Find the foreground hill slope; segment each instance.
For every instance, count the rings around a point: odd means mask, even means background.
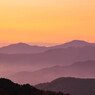
[[[37,85],[36,86],[37,88],[46,90],[59,91],[59,90],[62,91],[71,93],[71,95],[95,95],[95,79],[85,79],[71,78],[59,78],[49,83],[45,83]]]
[[[95,61],[86,61],[82,62],[77,62],[69,66],[56,66],[48,68],[46,68],[33,72],[19,72],[9,77],[11,79],[16,82],[23,83],[27,83],[27,82],[32,84],[36,84],[46,82],[52,81],[54,79],[61,77],[71,77],[86,78],[95,78]]]
[[[57,93],[56,92],[48,91],[39,90],[32,86],[28,84],[22,85],[16,84],[11,81],[7,79],[0,79],[0,95],[67,95],[62,93],[61,92]]]

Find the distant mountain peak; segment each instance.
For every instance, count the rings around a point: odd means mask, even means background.
[[[23,47],[28,47],[41,48],[47,48],[44,46],[30,45],[26,43],[20,42],[18,43],[9,45],[9,46],[13,46],[16,47],[14,46]]]
[[[25,43],[19,42],[19,43],[8,45],[11,46],[31,46]]]
[[[25,46],[26,43],[20,42],[16,44],[20,44],[23,45],[24,44]],[[28,45],[29,44],[27,44],[27,45]]]
[[[1,47],[1,49],[5,49],[5,48],[9,50],[10,49],[15,50],[13,49],[25,48],[31,48],[31,45],[29,45],[25,43],[19,42],[21,43],[17,43],[11,44],[7,46]]]
[[[95,43],[91,43],[81,40],[73,40],[71,41],[60,45],[54,46],[57,48],[62,48],[75,47],[83,47],[88,46],[95,47]]]
[[[81,40],[73,40],[68,43],[88,43],[88,42]]]
[[[7,46],[1,47],[0,49],[0,53],[4,53],[13,54],[17,53],[15,54],[20,53],[38,53],[43,52],[48,49],[46,47],[36,46],[32,46],[28,44],[20,42],[20,43],[11,44]]]
[[[92,44],[82,40],[73,40],[64,44],[70,45],[73,46],[71,45],[82,46],[80,45],[85,46],[89,46],[87,45]]]

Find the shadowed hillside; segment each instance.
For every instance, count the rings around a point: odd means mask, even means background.
[[[67,95],[60,92],[58,93],[51,91],[47,91],[39,90],[32,86],[28,84],[22,85],[16,84],[11,81],[7,79],[0,79],[0,95]]]
[[[69,78],[60,78],[53,81],[49,83],[45,83],[37,85],[36,86],[37,88],[45,90],[60,91],[58,90],[63,91],[66,92],[64,93],[68,92],[72,95],[95,95],[95,79],[83,79],[75,78],[71,78],[67,77]]]

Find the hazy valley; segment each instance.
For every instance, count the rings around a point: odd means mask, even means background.
[[[95,82],[94,83],[95,75],[95,45],[94,43],[90,43],[83,41],[77,40],[73,40],[75,41],[68,42],[63,44],[50,47],[33,46],[23,43],[13,44],[5,47],[1,47],[0,50],[0,77],[4,77],[12,80],[13,82],[21,84],[26,84],[28,83],[32,85],[36,85],[36,87],[43,90],[60,91],[67,93],[69,93],[72,95],[76,95],[76,92],[79,95],[82,93],[81,95],[88,95],[90,94],[86,94],[89,93],[91,94],[89,95],[94,95],[94,86],[92,86]],[[53,85],[57,87],[53,87],[51,80],[52,81],[61,77],[75,77],[76,79],[71,78],[68,81],[68,78],[66,78],[64,81],[64,78],[62,78],[62,83],[61,81],[58,82]],[[85,90],[84,91],[79,87],[83,87],[82,84],[83,82],[80,81],[82,80],[83,78],[83,80],[85,84],[84,86]],[[88,85],[89,81],[93,82],[92,83],[92,84]],[[87,92],[88,89],[92,89],[90,92],[90,90]],[[85,79],[94,79],[92,80],[87,80]],[[44,83],[46,84],[41,84],[40,83]],[[85,88],[89,86],[89,88]],[[76,91],[74,91],[75,89],[76,87]],[[81,79],[79,79],[76,78],[81,78]],[[46,83],[48,82],[49,82],[51,83]],[[76,82],[76,84],[73,83]],[[37,85],[38,84],[40,84],[41,85]],[[78,93],[79,92],[80,90],[80,93]],[[65,87],[66,85],[66,89]]]

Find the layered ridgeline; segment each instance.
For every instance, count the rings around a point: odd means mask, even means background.
[[[21,72],[21,73],[13,75],[13,76],[9,78],[15,81],[20,83],[24,83],[29,82],[27,83],[35,84],[43,82],[47,82],[59,77],[69,76],[73,77],[83,77],[94,78],[94,72],[95,72],[92,65],[90,63],[93,63],[91,62],[85,62],[90,64],[91,65],[80,66],[79,64],[78,66],[76,65],[75,67],[76,62],[83,61],[91,60],[95,60],[95,45],[94,43],[90,43],[83,41],[82,41],[75,40],[61,45],[59,45],[52,47],[39,47],[41,48],[41,52],[38,46],[37,47],[28,45],[23,43],[16,44],[10,45],[6,47],[0,48],[1,53],[0,54],[0,74],[1,78],[2,76],[6,77],[10,75],[8,74],[13,74],[16,72]],[[45,68],[43,71],[43,69],[40,68],[44,68],[45,67],[51,67],[51,68]],[[81,68],[83,67],[84,67],[82,71]],[[35,70],[36,70],[38,71],[32,72]],[[56,67],[52,67],[50,66],[54,66]],[[93,69],[89,69],[90,67]],[[24,73],[22,72],[20,71],[24,71]],[[71,64],[75,63],[74,65]],[[62,65],[63,66],[60,66],[58,65]],[[71,66],[66,66],[69,65]],[[42,70],[38,70],[39,69],[40,69]],[[88,66],[88,68],[86,67]],[[4,74],[5,72],[5,76]],[[63,67],[64,66],[66,67]],[[26,72],[27,71],[29,72]]]
[[[56,92],[51,91],[47,91],[39,90],[32,86],[28,84],[22,85],[21,85],[14,83],[11,81],[7,79],[2,79],[4,78],[0,79],[0,95],[70,95],[68,94],[64,94],[61,92],[56,93]]]
[[[64,65],[69,65],[73,63],[78,61],[93,60],[95,59],[95,47],[70,47],[68,48],[63,48],[51,49],[42,53],[32,54],[0,54],[0,63],[4,63],[3,64],[5,63],[13,65],[16,64],[16,65],[19,64],[25,64],[29,65],[29,64],[33,65],[36,64],[50,66],[59,65],[57,64]]]
[[[1,47],[0,49],[0,53],[4,53],[13,54],[17,53],[15,54],[20,53],[25,53],[23,54],[28,53],[40,53],[50,49],[61,48],[75,47],[81,47],[88,46],[95,47],[95,43],[89,43],[85,41],[78,40],[75,40],[62,44],[50,47],[40,46],[35,46],[37,45],[33,46],[35,45],[30,45],[25,43],[21,43],[11,44],[7,46]]]
[[[27,83],[36,84],[46,82],[48,82],[60,77],[70,77],[85,78],[95,78],[95,61],[85,61],[83,62],[78,62],[73,64],[69,66],[56,66],[48,68],[43,68],[45,69],[38,70],[34,72],[24,72],[26,71],[22,72],[19,72],[9,77],[11,79],[16,82],[21,83]]]
[[[37,88],[47,90],[58,91],[61,90],[59,91],[64,91],[65,93],[68,92],[72,95],[95,95],[95,79],[85,79],[71,78],[59,78],[53,81],[48,83],[44,83],[42,84],[36,85]]]
[[[38,53],[43,52],[47,50],[47,47],[42,46],[44,47],[40,46],[32,46],[25,43],[18,43],[16,44],[11,44],[7,46],[1,47],[0,49],[0,53],[11,54],[17,54],[22,53],[20,54],[31,53]]]

